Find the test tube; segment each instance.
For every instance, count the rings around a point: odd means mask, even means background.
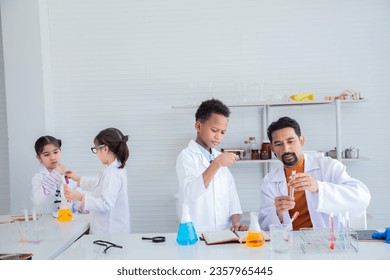
[[[329,243],[329,247],[332,251],[335,247],[335,243],[334,230],[334,215],[332,211],[329,216]]]
[[[26,209],[24,209],[24,218],[25,222],[24,225],[25,223],[24,241],[30,240],[29,239],[30,231],[29,227],[29,223],[28,210]]]
[[[33,209],[32,212],[33,221],[36,221],[37,220],[37,216],[36,211],[37,210]]]
[[[290,187],[289,192],[290,190],[289,196],[293,197],[294,199],[294,188],[292,187]],[[291,177],[292,175],[291,181],[295,180],[295,179],[294,175],[296,174],[296,170],[293,170],[292,173]]]
[[[24,209],[24,216],[25,222],[28,222],[28,210],[26,209]]]
[[[342,249],[345,249],[345,218],[343,214],[341,213],[339,213],[338,216],[338,228],[340,244]]]
[[[351,239],[350,241],[350,227],[349,212],[345,212],[344,214],[345,218],[345,241],[346,249],[348,249]]]

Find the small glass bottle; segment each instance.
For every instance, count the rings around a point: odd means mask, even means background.
[[[244,143],[244,148],[243,146],[244,152],[244,156],[243,154],[244,158],[242,159],[246,160],[251,159],[250,141],[249,140],[245,140]]]
[[[250,225],[248,230],[248,234],[246,240],[246,245],[249,247],[261,247],[265,242],[262,231],[261,232],[260,226],[258,220],[258,213],[254,212],[250,212]]]
[[[259,158],[259,146],[257,142],[256,141],[255,137],[249,137],[250,142],[251,158],[253,160],[258,160]]]
[[[263,151],[266,151],[266,158],[264,159],[271,159],[272,157],[271,145],[270,141],[266,140],[263,140],[261,147],[262,152]]]
[[[179,245],[183,245],[183,246],[195,244],[198,240],[198,238],[194,227],[192,222],[190,218],[188,205],[184,203],[182,205],[182,212],[181,219],[177,235],[177,239],[176,240]]]

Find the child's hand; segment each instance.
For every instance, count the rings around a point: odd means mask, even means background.
[[[67,170],[65,166],[59,164],[55,169],[61,173],[62,174],[64,174],[66,171]]]
[[[69,187],[65,187],[64,189],[64,193],[67,200],[68,201],[74,201],[72,200],[82,201],[83,195],[83,194],[75,190],[70,189]]]
[[[239,222],[235,224],[234,223],[231,227],[231,230],[235,232],[236,231],[246,231],[248,230],[248,226],[241,224]]]
[[[80,186],[80,181],[81,177],[77,174],[71,170],[66,170],[65,172],[65,176],[72,179],[73,181],[77,182],[77,185]]]
[[[220,154],[215,160],[220,164],[223,166],[229,166],[236,162],[238,158],[238,156],[236,154],[228,152],[227,152]]]

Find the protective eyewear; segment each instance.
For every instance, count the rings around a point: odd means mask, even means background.
[[[96,154],[98,149],[102,148],[106,146],[106,144],[102,144],[97,146],[91,147],[91,149],[92,153]]]
[[[157,236],[155,237],[142,237],[142,240],[150,240],[154,243],[160,243],[165,242],[166,238],[163,236]]]
[[[106,248],[103,251],[104,254],[106,254],[109,249],[113,247],[115,248],[119,248],[122,249],[123,247],[119,245],[106,241],[102,240],[96,240],[92,242],[94,243],[92,244],[101,245],[99,246],[103,246]]]

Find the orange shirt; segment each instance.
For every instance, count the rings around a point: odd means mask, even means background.
[[[299,210],[299,215],[297,219],[293,223],[293,230],[298,230],[301,228],[311,228],[313,227],[308,209],[306,198],[305,191],[294,191],[295,204],[296,202],[295,207],[289,211],[290,217],[292,217],[295,212]],[[304,158],[300,159],[294,166],[290,167],[285,167],[284,169],[286,178],[286,182],[288,182],[293,170],[297,173],[304,173]]]

